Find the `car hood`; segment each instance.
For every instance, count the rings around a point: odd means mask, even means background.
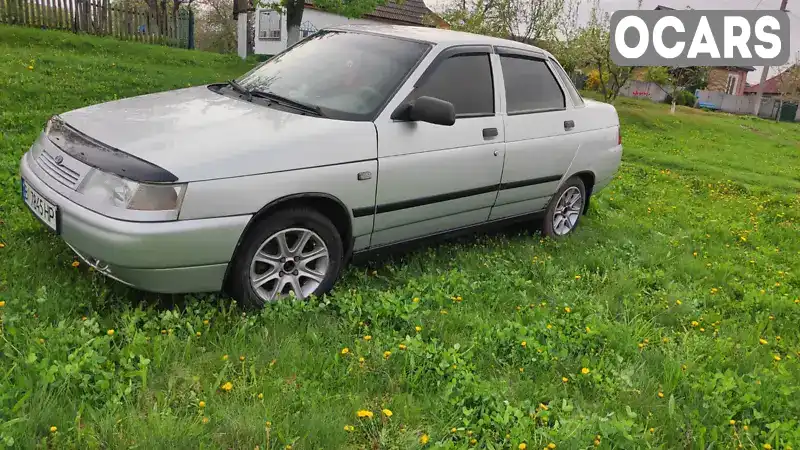
[[[377,158],[377,137],[373,123],[335,120],[288,112],[218,94],[207,87],[202,86],[140,96],[94,105],[59,115],[70,126],[100,142],[159,166],[173,173],[182,181],[194,181],[290,170]]]

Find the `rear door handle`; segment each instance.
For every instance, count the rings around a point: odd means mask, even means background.
[[[494,138],[492,137],[497,137],[499,133],[497,128],[484,128],[482,132],[485,139]]]
[[[568,121],[564,121],[564,127],[565,131],[568,131],[574,128],[575,126],[575,125],[574,121],[570,120],[566,120]]]

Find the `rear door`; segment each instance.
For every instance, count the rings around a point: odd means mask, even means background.
[[[378,134],[378,183],[372,246],[379,246],[480,223],[487,220],[496,196],[502,170],[504,142],[502,119],[497,112],[500,108],[491,63],[492,46],[456,46],[444,50],[436,55],[429,55],[431,63],[412,76],[375,122]],[[452,127],[420,122],[393,121],[390,117],[395,107],[421,96],[430,96],[451,102],[455,106],[456,120]]]
[[[575,126],[572,105],[543,53],[525,50],[497,47],[496,51],[499,57],[505,93],[505,110],[504,121],[506,148],[505,161],[499,193],[489,218],[496,219],[536,212],[545,208],[570,165],[578,148],[578,136],[572,133]]]

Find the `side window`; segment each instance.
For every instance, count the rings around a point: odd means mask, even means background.
[[[562,67],[556,61],[551,59],[550,63],[555,69],[561,79],[563,85],[566,87],[567,91],[571,98],[574,106],[579,107],[584,105],[584,101],[575,87],[572,81]]]
[[[513,114],[529,113],[544,110],[558,110],[566,108],[564,94],[561,89],[553,74],[543,60],[514,56],[504,56],[500,57],[506,92],[507,113]]]
[[[483,116],[494,115],[494,94],[490,60],[488,54],[466,54],[453,56],[440,62],[424,80],[422,85],[417,88],[410,94],[409,99],[413,99],[423,96],[430,96],[451,102],[454,106],[457,117]]]

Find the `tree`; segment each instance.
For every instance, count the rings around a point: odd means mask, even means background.
[[[613,102],[618,96],[619,92],[629,79],[635,67],[630,66],[619,66],[612,61],[610,53],[610,26],[609,15],[600,8],[598,0],[594,0],[588,24],[582,29],[576,41],[576,46],[580,51],[579,60],[589,67],[598,71],[599,77],[599,88],[606,102]]]
[[[498,18],[496,12],[494,0],[454,0],[447,4],[441,14],[442,19],[446,21],[453,30],[500,37],[504,37],[504,26]]]
[[[795,62],[786,67],[779,75],[778,88],[781,100],[796,103],[800,103],[800,53],[798,53]]]
[[[671,106],[670,113],[674,114],[676,110],[676,105],[681,91],[688,90],[695,86],[702,84],[707,78],[708,74],[708,68],[695,66],[693,67],[648,67],[645,77],[646,81],[654,82],[671,97]]]
[[[196,23],[196,45],[198,49],[222,53],[230,53],[236,51],[236,21],[232,18],[231,13],[233,6],[233,0],[198,0],[199,5]]]
[[[498,21],[503,25],[508,37],[521,42],[532,43],[545,39],[554,39],[556,30],[565,4],[564,0],[495,0]]]

